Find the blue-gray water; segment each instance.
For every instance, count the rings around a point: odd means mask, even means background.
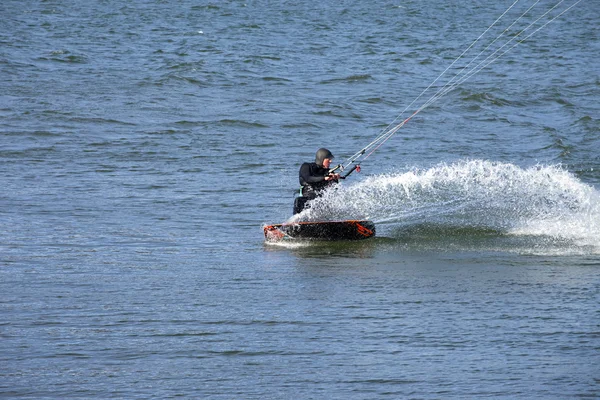
[[[319,146],[329,147],[340,162],[371,141],[432,83],[435,91],[515,20],[502,39],[508,38],[558,3],[538,2],[529,16],[518,18],[534,2],[518,3],[472,52],[436,81],[437,77],[514,2],[385,1],[353,2],[190,1],[8,1],[0,3],[0,398],[273,398],[364,399],[599,398],[600,390],[600,9],[596,1],[583,1],[417,115],[363,163],[363,169],[316,203],[306,219],[367,217],[377,222],[378,238],[358,243],[265,245],[261,225],[289,219],[300,163],[312,159]],[[575,1],[563,4],[548,15],[556,15]]]

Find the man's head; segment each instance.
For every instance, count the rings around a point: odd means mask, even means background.
[[[317,152],[316,154],[315,161],[318,166],[325,168],[329,168],[331,161],[334,157],[333,155],[328,149],[324,148],[320,148]]]

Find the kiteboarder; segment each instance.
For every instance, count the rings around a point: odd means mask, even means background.
[[[299,172],[299,180],[301,187],[301,196],[295,198],[293,214],[301,212],[304,208],[307,202],[314,199],[322,194],[325,189],[338,182],[340,178],[340,174],[331,172],[329,168],[334,157],[332,153],[327,148],[321,148],[316,152],[315,161],[312,163],[306,162],[301,165]]]

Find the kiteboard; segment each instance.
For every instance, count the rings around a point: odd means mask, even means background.
[[[278,242],[286,240],[313,240],[328,241],[351,240],[362,240],[375,236],[375,225],[372,221],[364,220],[345,220],[341,221],[305,222],[288,223],[269,225],[263,227],[266,242]]]

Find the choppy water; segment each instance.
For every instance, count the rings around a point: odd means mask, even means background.
[[[312,159],[317,148],[330,147],[340,162],[371,141],[430,85],[435,94],[465,63],[451,63],[514,2],[348,2],[148,2],[1,2],[0,7],[0,185],[0,397],[17,398],[439,398],[592,398],[599,397],[600,301],[600,69],[600,14],[594,1],[581,2],[418,114],[363,164],[363,171],[350,177],[300,217],[305,219],[370,218],[377,222],[378,238],[360,243],[264,245],[261,225],[289,219],[300,162]],[[557,3],[541,1],[528,16],[518,17],[535,2],[518,3],[473,51],[480,52],[510,24],[505,37],[511,37]],[[549,12],[555,16],[575,1]]]

